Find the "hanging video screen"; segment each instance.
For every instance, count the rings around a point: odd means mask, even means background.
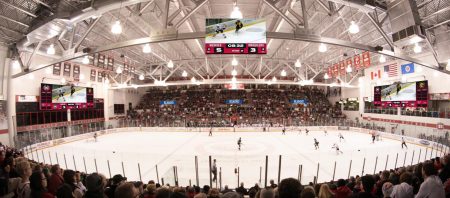
[[[205,52],[207,54],[267,54],[266,41],[266,21],[263,19],[239,19],[220,18],[216,19],[206,19]]]
[[[428,86],[427,81],[417,81],[419,82],[396,83],[390,85],[378,86],[374,87],[374,106],[391,107],[427,107],[428,103]]]
[[[93,88],[76,86],[74,85],[67,85],[45,84],[41,84],[41,95],[40,99],[41,105],[40,104],[41,110],[53,110],[74,109],[78,109],[91,108],[94,106],[93,99]]]

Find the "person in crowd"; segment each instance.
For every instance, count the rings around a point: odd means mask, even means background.
[[[319,191],[318,196],[318,198],[334,198],[334,194],[330,189],[328,184],[322,184]]]
[[[378,181],[376,181],[376,194],[378,197],[382,197],[383,196],[382,187],[384,184],[385,183],[389,181],[390,173],[391,172],[384,170],[386,171],[383,171],[379,177]]]
[[[393,198],[404,198],[413,197],[413,187],[411,186],[413,177],[412,173],[408,172],[405,172],[400,175],[400,184],[394,186],[392,191],[391,196]]]
[[[7,197],[11,196],[11,193],[16,198],[30,198],[31,192],[30,183],[29,179],[32,174],[32,169],[30,163],[25,158],[21,157],[17,158],[16,159],[17,163],[16,164],[15,169],[19,177],[14,178],[10,178],[8,182],[8,194],[4,196]]]
[[[114,197],[117,198],[135,198],[140,196],[139,191],[132,182],[124,182],[126,183],[121,183],[120,185],[116,187],[116,189],[114,193]]]
[[[116,174],[118,175],[114,175],[112,179],[110,181],[112,182],[110,186],[105,190],[105,194],[109,197],[107,198],[114,198],[115,191],[118,186],[125,182],[127,178],[122,176],[121,174]]]
[[[273,179],[271,179],[270,182],[270,187],[274,189],[277,188],[277,184],[275,184]]]
[[[244,186],[244,184],[245,183],[241,182],[239,187],[237,189],[236,187],[236,192],[240,194],[242,198],[243,197],[245,196],[243,195],[248,195],[248,191],[247,190]]]
[[[56,192],[59,187],[64,183],[64,180],[62,176],[62,170],[58,164],[56,164],[51,167],[51,176],[48,183],[48,191],[54,195],[56,195]]]
[[[83,183],[81,181],[81,172],[77,171],[75,173],[75,185],[82,191],[83,195],[87,190]]]
[[[218,189],[216,188],[212,188],[209,192],[207,196],[207,198],[220,198],[220,193]]]
[[[75,171],[71,170],[65,170],[63,174],[64,184],[66,187],[62,188],[58,188],[57,193],[62,189],[64,191],[66,191],[68,186],[70,188],[72,193],[75,198],[81,198],[83,197],[83,193],[81,189],[76,185],[76,181],[75,176],[76,175]],[[65,194],[65,192],[62,193]],[[58,198],[60,197],[58,196],[57,196]]]
[[[301,192],[301,186],[300,182],[296,179],[292,178],[286,178],[281,181],[278,186],[278,194],[280,198],[298,198]]]
[[[225,185],[224,187],[224,191],[223,189],[221,193],[224,194],[228,192],[233,192],[233,190],[229,189],[228,185]]]
[[[54,195],[53,195],[47,191],[47,179],[43,173],[39,171],[34,171],[30,177],[30,184],[31,194],[31,198],[54,198]]]
[[[265,188],[261,189],[259,196],[259,197],[256,198],[275,198],[275,193],[273,189],[271,188]]]
[[[450,177],[450,155],[446,155],[442,160],[442,168],[440,172],[439,171],[439,176],[442,182],[446,182]]]
[[[156,193],[156,189],[157,189],[155,184],[148,184],[146,190],[146,192],[144,194],[144,198],[155,198]],[[192,186],[193,193],[191,194],[195,195],[195,190]],[[194,198],[192,197],[194,196],[190,197],[190,198]]]
[[[102,175],[97,173],[93,173],[87,176],[85,181],[87,190],[84,196],[84,198],[107,198],[107,197],[104,192],[105,191],[106,183],[107,183],[106,180],[105,176]]]
[[[256,183],[255,185],[248,190],[249,197],[251,198],[255,198],[257,191],[258,193],[260,189],[258,184]]]
[[[372,193],[374,189],[375,185],[375,179],[372,177],[374,176],[366,175],[361,177],[361,182],[360,187],[361,191],[357,193],[355,193],[350,197],[355,198],[375,198],[375,197]]]
[[[431,161],[426,161],[428,162],[423,163],[422,171],[423,177],[425,179],[423,183],[420,186],[419,192],[417,193],[415,197],[418,198],[436,198],[445,197],[445,194],[444,187],[441,180],[438,176],[436,176],[437,172],[434,165]]]
[[[335,198],[347,198],[351,196],[352,195],[352,191],[350,189],[346,184],[345,180],[343,179],[339,179],[337,182],[337,188],[334,192],[335,196]]]
[[[172,191],[170,189],[166,188],[159,188],[156,193],[155,198],[171,198],[172,194]],[[203,193],[201,194],[204,194],[204,197],[201,198],[206,198],[206,194]],[[196,196],[197,198],[197,195]]]
[[[391,195],[393,191],[393,184],[389,182],[385,182],[382,187],[383,198],[391,198]]]
[[[74,196],[73,190],[71,186],[65,183],[64,183],[57,189],[56,193],[56,197],[59,198],[75,198],[75,194]]]
[[[309,186],[306,187],[301,191],[300,196],[302,198],[316,198],[316,195],[313,187]],[[281,196],[279,197],[281,198]]]

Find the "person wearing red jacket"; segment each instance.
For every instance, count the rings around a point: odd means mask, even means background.
[[[351,196],[352,195],[352,191],[346,185],[346,183],[344,179],[339,179],[337,182],[337,189],[333,192],[335,193],[334,197],[337,198],[347,198]]]
[[[64,180],[62,176],[62,170],[58,164],[56,164],[51,167],[51,172],[52,174],[49,180],[48,185],[48,192],[54,195],[56,195],[56,192],[59,187],[64,183]]]

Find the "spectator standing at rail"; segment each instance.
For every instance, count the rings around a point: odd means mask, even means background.
[[[236,187],[236,192],[240,194],[242,198],[243,197],[245,196],[243,195],[248,195],[248,191],[247,190],[244,186],[244,184],[245,183],[241,182],[239,187],[237,189]]]
[[[31,198],[54,198],[54,195],[50,194],[52,193],[47,192],[47,179],[44,174],[40,171],[35,171],[30,177],[30,178]]]
[[[84,196],[84,198],[108,198],[104,193],[104,192],[106,185],[106,178],[102,175],[97,173],[93,173],[87,176],[85,181],[87,190]]]
[[[352,198],[375,198],[375,197],[372,193],[375,185],[375,181],[373,177],[369,175],[368,175],[361,177],[361,183],[360,185],[361,191],[352,195]]]
[[[75,198],[81,198],[83,197],[83,193],[82,191],[76,184],[75,173],[76,175],[75,171],[71,170],[65,170],[63,174],[64,183],[57,191],[57,197],[59,198],[58,194],[65,194],[65,190],[68,189],[70,189],[73,194]]]
[[[277,184],[275,184],[273,179],[271,179],[270,182],[270,187],[274,189],[277,188]]]
[[[105,194],[110,198],[114,198],[115,191],[118,186],[125,182],[127,178],[122,176],[121,174],[116,174],[118,175],[114,175],[112,179],[112,183],[110,187],[105,190]]]
[[[351,194],[352,196],[352,192],[349,187],[346,186],[346,183],[344,179],[339,179],[337,182],[337,188],[334,192],[335,196],[333,197],[338,198],[346,198],[350,197]]]

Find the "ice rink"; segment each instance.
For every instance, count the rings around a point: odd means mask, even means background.
[[[247,26],[243,27],[236,35],[235,31],[227,31],[223,33],[227,36],[226,37],[225,39],[222,34],[218,34],[214,37],[210,36],[206,37],[205,43],[266,43],[266,26],[265,22],[261,22],[250,26]]]
[[[83,140],[65,144],[33,152],[34,159],[38,158],[43,161],[42,154],[46,162],[59,163],[63,168],[67,168],[90,172],[95,171],[97,166],[98,171],[109,177],[108,160],[112,175],[124,172],[129,181],[140,180],[138,165],[144,182],[157,179],[155,164],[158,165],[159,179],[164,178],[165,183],[174,184],[173,166],[177,166],[180,185],[188,185],[190,179],[195,185],[195,156],[198,156],[200,185],[209,184],[209,174],[208,155],[217,160],[217,165],[222,171],[222,185],[228,184],[231,188],[237,186],[237,176],[233,170],[239,166],[240,174],[240,181],[249,187],[259,182],[261,169],[262,183],[264,183],[265,156],[268,155],[268,180],[272,179],[277,180],[279,155],[282,155],[281,164],[281,178],[293,177],[298,179],[299,165],[302,165],[302,184],[312,181],[319,167],[318,182],[332,180],[335,161],[336,165],[335,178],[347,178],[351,166],[350,175],[361,175],[364,167],[364,174],[373,174],[374,170],[378,171],[394,167],[397,160],[397,167],[418,162],[431,157],[431,150],[418,145],[408,144],[408,149],[402,149],[399,141],[388,139],[383,139],[372,144],[371,136],[367,134],[345,131],[341,131],[346,141],[339,142],[337,131],[330,131],[326,137],[323,131],[312,131],[308,134],[289,131],[284,135],[279,132],[215,132],[211,138],[207,132],[125,132],[99,136],[98,142]],[[339,155],[331,148],[333,143],[338,143],[343,153]],[[237,139],[242,136],[243,144],[240,152],[237,147]],[[314,136],[320,143],[320,149],[315,150],[313,143]]]

